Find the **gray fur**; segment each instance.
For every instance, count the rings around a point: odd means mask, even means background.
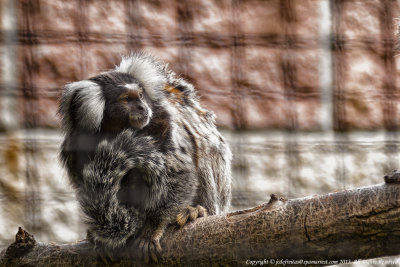
[[[74,100],[78,103],[80,107],[78,111],[76,123],[85,128],[89,130],[97,131],[99,128],[103,117],[103,113],[105,105],[105,101],[100,87],[96,83],[86,80],[75,82],[66,85],[62,96],[60,108],[60,113],[64,115],[63,118],[62,124],[65,131],[69,131],[72,127],[73,121],[69,114],[69,108],[73,97],[75,96]]]
[[[127,57],[123,57],[121,62],[115,69],[116,71],[130,74],[136,78],[144,87],[146,91],[152,99],[156,99],[160,94],[160,92],[163,88],[166,82],[165,76],[163,74],[163,64],[152,57],[143,53],[133,53]]]
[[[61,159],[66,166],[70,175],[72,184],[76,187],[78,199],[86,216],[86,221],[92,241],[105,247],[114,248],[124,246],[131,239],[135,239],[144,254],[152,254],[159,245],[159,241],[166,227],[176,221],[177,215],[189,205],[194,207],[200,205],[207,209],[209,214],[219,214],[227,211],[230,205],[231,189],[231,151],[215,126],[214,114],[200,106],[194,87],[171,71],[165,65],[145,54],[139,53],[123,59],[120,65],[113,71],[101,74],[111,78],[106,81],[108,90],[126,85],[134,91],[141,86],[149,97],[143,105],[150,110],[149,122],[145,127],[138,129],[127,128],[111,135],[102,131],[104,124],[98,122],[99,118],[106,117],[107,106],[102,107],[102,100],[107,105],[106,96],[99,96],[99,87],[105,86],[92,81],[101,81],[101,77],[68,85],[61,101],[60,110],[66,135],[61,151]],[[71,97],[74,91],[78,91],[79,97]],[[77,114],[74,122],[69,114]],[[128,78],[123,75],[119,73],[129,73]],[[99,106],[92,106],[97,102]],[[115,87],[109,86],[115,83]],[[78,144],[84,144],[84,148]]]
[[[78,192],[78,199],[87,217],[86,222],[90,228],[90,233],[94,242],[113,248],[119,247],[125,244],[128,238],[134,236],[143,223],[144,218],[142,214],[136,209],[120,205],[117,194],[120,189],[121,179],[134,167],[145,168],[150,177],[165,177],[163,156],[155,152],[154,141],[149,137],[139,137],[135,138],[132,130],[126,130],[120,134],[112,142],[102,141],[98,146],[94,158],[83,170],[83,183]],[[128,150],[126,146],[129,146],[129,153],[124,152]]]

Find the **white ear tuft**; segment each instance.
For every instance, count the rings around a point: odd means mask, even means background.
[[[163,70],[164,64],[158,61],[152,57],[143,53],[134,53],[127,57],[123,57],[120,65],[115,68],[116,71],[121,72],[127,73],[131,75],[137,79],[144,87],[144,89],[151,99],[157,99],[164,87],[167,81]]]
[[[66,85],[61,98],[61,103],[59,111],[62,117],[64,130],[69,132],[74,127],[79,126],[77,127],[91,131],[98,131],[101,125],[102,120],[105,107],[105,100],[100,86],[94,82],[87,80],[75,82]],[[70,117],[72,112],[74,114],[74,118]]]

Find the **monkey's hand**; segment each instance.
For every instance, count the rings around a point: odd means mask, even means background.
[[[134,241],[134,245],[138,248],[142,258],[146,262],[144,263],[149,263],[150,259],[151,260],[156,263],[161,254],[162,249],[160,244],[160,240],[164,233],[166,227],[166,223],[162,223],[157,226],[152,226],[151,223],[146,223],[142,229],[140,234]]]
[[[147,263],[151,260],[156,263],[161,254],[162,249],[160,243],[160,241],[168,224],[169,219],[165,218],[166,219],[162,221],[156,225],[152,221],[148,219],[144,225],[138,237],[134,240],[134,244],[139,250],[144,261]],[[195,220],[200,217],[204,217],[208,216],[207,210],[203,207],[199,205],[193,207],[188,205],[182,209],[176,217],[176,222],[182,227],[187,223]]]
[[[207,217],[208,215],[207,210],[203,207],[199,205],[198,205],[195,207],[189,206],[188,204],[176,217],[176,221],[180,227],[182,227],[187,223],[190,221],[193,221],[200,217]]]

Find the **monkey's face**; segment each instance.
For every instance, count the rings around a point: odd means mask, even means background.
[[[135,78],[129,74],[114,72],[104,74],[91,79],[101,87],[105,101],[105,104],[101,129],[102,131],[117,132],[127,128],[141,129],[148,125],[152,116],[152,105],[149,97],[143,88]]]
[[[121,108],[123,116],[124,116],[130,126],[135,129],[140,129],[146,126],[149,122],[151,118],[152,112],[148,104],[148,98],[142,88],[135,84],[128,84],[124,87],[129,89],[119,95],[118,100],[118,104],[116,106],[118,109],[118,105]]]
[[[103,127],[104,130],[114,131],[118,132],[123,129],[130,128],[137,129],[141,129],[148,125],[152,116],[152,111],[150,106],[148,97],[142,88],[138,84],[132,83],[130,84],[120,85],[115,88],[115,92],[109,95],[110,99],[106,99],[106,106],[104,114]]]

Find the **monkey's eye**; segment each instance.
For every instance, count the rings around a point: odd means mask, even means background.
[[[124,95],[120,97],[119,100],[123,103],[125,104],[129,102],[129,96],[128,95]]]

